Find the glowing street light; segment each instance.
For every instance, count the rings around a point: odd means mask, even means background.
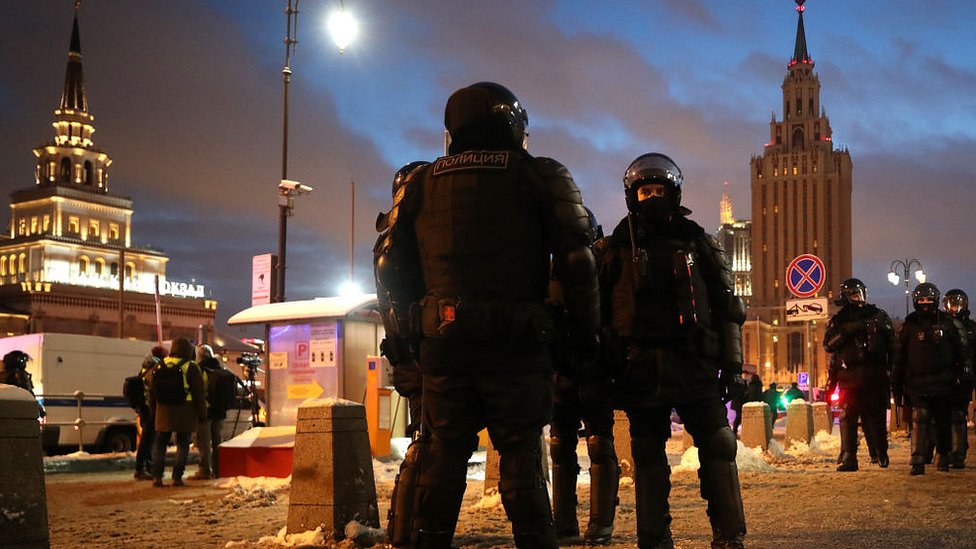
[[[909,287],[911,281],[910,274],[913,274],[918,283],[925,283],[927,276],[921,263],[918,259],[894,260],[891,264],[887,276],[888,280],[892,285],[897,286],[899,282],[903,282],[905,287],[905,311],[906,318],[909,313],[910,290]],[[897,274],[901,271],[901,275]]]
[[[327,23],[327,27],[335,45],[341,54],[356,37],[358,34],[358,23],[349,12],[345,11],[341,1],[340,2],[340,9],[334,12],[330,15]]]

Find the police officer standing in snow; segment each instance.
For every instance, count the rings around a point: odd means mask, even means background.
[[[502,85],[482,81],[454,92],[446,104],[445,123],[450,139],[449,154],[411,174],[397,194],[389,219],[389,234],[376,259],[376,277],[389,292],[399,326],[420,326],[419,361],[422,377],[423,430],[430,436],[417,489],[412,546],[427,548],[450,548],[465,487],[467,462],[477,443],[477,431],[486,426],[500,457],[500,493],[518,548],[557,548],[541,457],[541,433],[550,416],[552,400],[551,346],[555,326],[545,304],[550,271],[563,285],[573,359],[580,373],[594,371],[598,346],[599,304],[595,261],[587,242],[588,225],[580,194],[568,171],[555,160],[531,157],[525,150],[527,114],[515,96]]]
[[[951,413],[952,444],[950,464],[952,468],[964,468],[966,455],[968,450],[967,417],[969,403],[972,399],[973,389],[971,384],[961,384],[958,393],[954,398]],[[942,302],[944,310],[962,325],[971,352],[976,353],[976,321],[970,318],[970,312],[968,308],[968,296],[962,289],[953,289],[946,292]],[[976,356],[974,356],[974,366],[976,366]]]
[[[638,548],[673,548],[669,513],[670,471],[664,446],[671,433],[671,409],[676,408],[699,450],[701,495],[707,502],[707,510],[713,533],[712,548],[742,548],[746,529],[735,460],[737,440],[728,424],[725,404],[742,381],[741,325],[746,317],[742,301],[735,296],[728,261],[720,246],[696,223],[687,218],[690,211],[680,205],[683,178],[678,166],[666,155],[649,152],[634,160],[623,175],[628,214],[613,231],[601,263],[601,306],[609,347],[620,352],[608,358],[620,368],[614,379],[616,403],[628,413],[634,461]]]
[[[862,424],[867,444],[877,458],[880,467],[885,468],[889,465],[886,417],[889,401],[889,377],[893,358],[895,334],[890,318],[884,311],[866,302],[867,290],[863,282],[855,278],[850,278],[842,282],[836,304],[843,307],[829,321],[824,338],[824,347],[830,356],[826,394],[833,394],[836,387],[840,386],[840,427],[841,453],[838,471],[854,471],[858,470],[857,455],[857,429],[859,418]]]
[[[898,336],[899,344],[894,363],[892,378],[893,393],[897,402],[909,397],[913,406],[913,432],[910,464],[912,475],[924,474],[926,458],[926,446],[933,419],[936,433],[937,470],[948,471],[950,463],[951,435],[950,425],[952,405],[960,390],[972,390],[972,357],[965,338],[963,325],[939,310],[939,289],[931,283],[922,283],[915,288],[912,295],[915,311],[907,316]]]
[[[395,302],[380,279],[376,277],[378,307],[385,326],[386,337],[381,344],[381,353],[386,356],[392,367],[392,381],[397,393],[408,400],[410,419],[404,434],[411,439],[394,482],[388,515],[388,543],[394,547],[409,547],[415,495],[420,475],[420,464],[429,439],[421,429],[421,373],[417,362],[419,335],[409,324],[409,303]],[[376,221],[376,229],[380,233],[374,246],[374,264],[382,255],[389,234],[390,212],[379,214]],[[416,161],[403,165],[393,177],[392,194],[394,199],[411,173],[430,163],[421,161]],[[398,319],[408,319],[404,325],[399,324]]]
[[[569,542],[580,535],[577,517],[577,478],[580,470],[577,453],[578,436],[585,438],[590,465],[590,503],[588,523],[582,541],[588,545],[604,545],[610,542],[613,530],[619,483],[620,470],[614,445],[613,428],[612,381],[606,376],[589,379],[583,387],[567,350],[571,350],[571,335],[561,328],[566,315],[561,285],[554,281],[550,285],[550,302],[557,320],[557,336],[554,348],[555,387],[549,443],[552,462],[552,491],[553,515],[557,538],[562,542]],[[591,242],[603,238],[602,230],[592,212],[588,210]],[[598,259],[601,252],[595,248],[594,252]]]

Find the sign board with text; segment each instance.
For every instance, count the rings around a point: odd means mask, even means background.
[[[791,300],[786,301],[786,321],[799,321],[822,320],[829,318],[827,298],[811,298],[813,299]]]

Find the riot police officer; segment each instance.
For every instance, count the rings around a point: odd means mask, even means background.
[[[639,155],[628,167],[623,178],[628,214],[613,231],[601,263],[601,309],[610,351],[605,355],[619,367],[614,379],[616,404],[628,414],[634,462],[638,544],[640,548],[673,547],[669,513],[670,471],[664,446],[671,433],[671,409],[676,408],[699,450],[701,495],[707,502],[707,511],[713,532],[712,548],[742,548],[746,529],[735,460],[737,441],[727,422],[725,403],[742,381],[741,326],[745,318],[743,303],[733,293],[734,286],[727,258],[719,244],[687,216],[691,211],[681,206],[682,174],[676,163],[661,153]]]
[[[512,528],[516,545],[521,548],[557,548],[541,458],[541,430],[550,418],[552,394],[551,346],[555,324],[545,304],[550,271],[563,285],[573,359],[579,372],[595,369],[598,346],[599,304],[595,261],[588,245],[586,215],[579,192],[568,171],[555,160],[531,157],[524,148],[528,115],[514,94],[503,86],[482,81],[454,92],[446,104],[445,123],[450,142],[447,155],[409,175],[394,201],[389,231],[376,260],[376,275],[390,295],[400,332],[387,332],[396,347],[403,348],[404,326],[419,327],[419,362],[422,374],[422,428],[431,437],[421,464],[411,544],[415,547],[450,547],[465,486],[466,466],[481,428],[486,426],[500,457],[500,495]]]
[[[959,387],[958,393],[954,399],[951,412],[952,446],[950,464],[952,468],[964,468],[966,455],[968,450],[967,418],[968,406],[973,394],[972,386],[964,384]],[[962,289],[953,289],[946,292],[942,302],[944,310],[962,325],[971,352],[976,353],[976,321],[970,318],[970,312],[968,308],[968,296]],[[976,365],[976,357],[974,357],[974,365]]]
[[[842,307],[829,321],[824,337],[824,347],[830,356],[826,394],[833,394],[836,387],[840,385],[840,427],[841,453],[838,471],[854,471],[858,470],[857,455],[857,426],[860,418],[867,444],[880,467],[885,468],[889,465],[886,417],[889,401],[889,377],[893,358],[895,334],[890,318],[884,311],[867,302],[867,290],[862,281],[856,278],[849,278],[841,283],[836,304]]]
[[[581,395],[581,382],[565,350],[570,343],[570,334],[559,328],[563,323],[558,320],[565,318],[561,286],[554,281],[550,286],[550,300],[557,323],[557,339],[554,347],[555,387],[549,443],[552,462],[552,495],[553,515],[557,538],[561,541],[579,537],[579,528],[576,515],[577,502],[576,491],[579,468],[577,452],[578,436],[585,437],[590,465],[590,507],[588,524],[583,536],[584,543],[591,545],[609,544],[613,530],[620,471],[614,446],[613,429],[613,412],[611,400],[611,380],[605,376],[599,379],[590,378],[583,389],[589,394]],[[592,243],[605,236],[593,213],[587,208]],[[600,251],[595,248],[594,253],[599,257]]]
[[[412,440],[406,451],[394,483],[388,515],[388,542],[393,547],[409,547],[414,502],[420,471],[420,463],[429,439],[421,429],[421,375],[417,359],[417,335],[412,332],[410,326],[399,326],[397,318],[408,318],[408,303],[394,302],[389,291],[383,285],[380,279],[376,277],[378,307],[388,335],[381,344],[381,351],[388,359],[392,367],[392,382],[398,394],[408,399],[409,419],[404,434]],[[392,193],[394,200],[410,174],[429,163],[422,161],[415,161],[402,166],[393,176]],[[380,258],[390,225],[390,211],[378,215],[375,228],[380,233],[374,246],[374,262]]]
[[[960,323],[939,310],[939,289],[931,283],[922,283],[915,288],[912,295],[915,311],[907,316],[898,336],[899,344],[894,363],[891,385],[897,402],[909,397],[913,406],[913,432],[910,463],[912,475],[924,474],[927,433],[933,427],[929,419],[933,419],[936,433],[937,467],[940,471],[949,471],[949,453],[951,446],[951,430],[950,426],[952,403],[961,387],[967,386],[971,388],[972,378],[971,354],[964,336],[964,329]]]

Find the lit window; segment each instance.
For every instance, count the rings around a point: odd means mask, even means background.
[[[50,215],[46,213],[43,217],[43,223],[42,223],[44,232],[48,232],[50,227]]]
[[[797,175],[798,173],[798,169],[796,165],[793,165],[792,168],[792,175]]]
[[[0,276],[6,276],[7,272],[7,257],[5,256],[0,256]]]
[[[34,234],[38,233],[39,229],[39,220],[37,216],[32,216],[31,219],[30,228],[30,234]]]
[[[135,270],[135,266],[134,263],[126,263],[125,270],[125,275],[126,279],[131,280],[133,279],[134,274]]]
[[[18,220],[18,235],[22,236],[26,234],[27,226],[25,217]]]
[[[100,258],[96,258],[94,268],[94,274],[101,277],[104,271],[105,263],[104,259]]]
[[[117,262],[112,262],[110,265],[110,275],[112,276],[116,276],[118,275],[119,265]]]
[[[119,240],[119,225],[114,223],[110,223],[109,228],[109,238],[113,240]]]
[[[75,216],[69,216],[68,221],[68,234],[80,234],[80,221],[79,217]]]
[[[22,274],[27,272],[26,259],[26,254],[22,252],[19,256],[19,265],[18,272]]]
[[[90,261],[87,256],[80,256],[78,265],[79,269],[79,275],[88,275]]]
[[[100,230],[100,222],[97,220],[89,220],[89,237],[98,237]]]

